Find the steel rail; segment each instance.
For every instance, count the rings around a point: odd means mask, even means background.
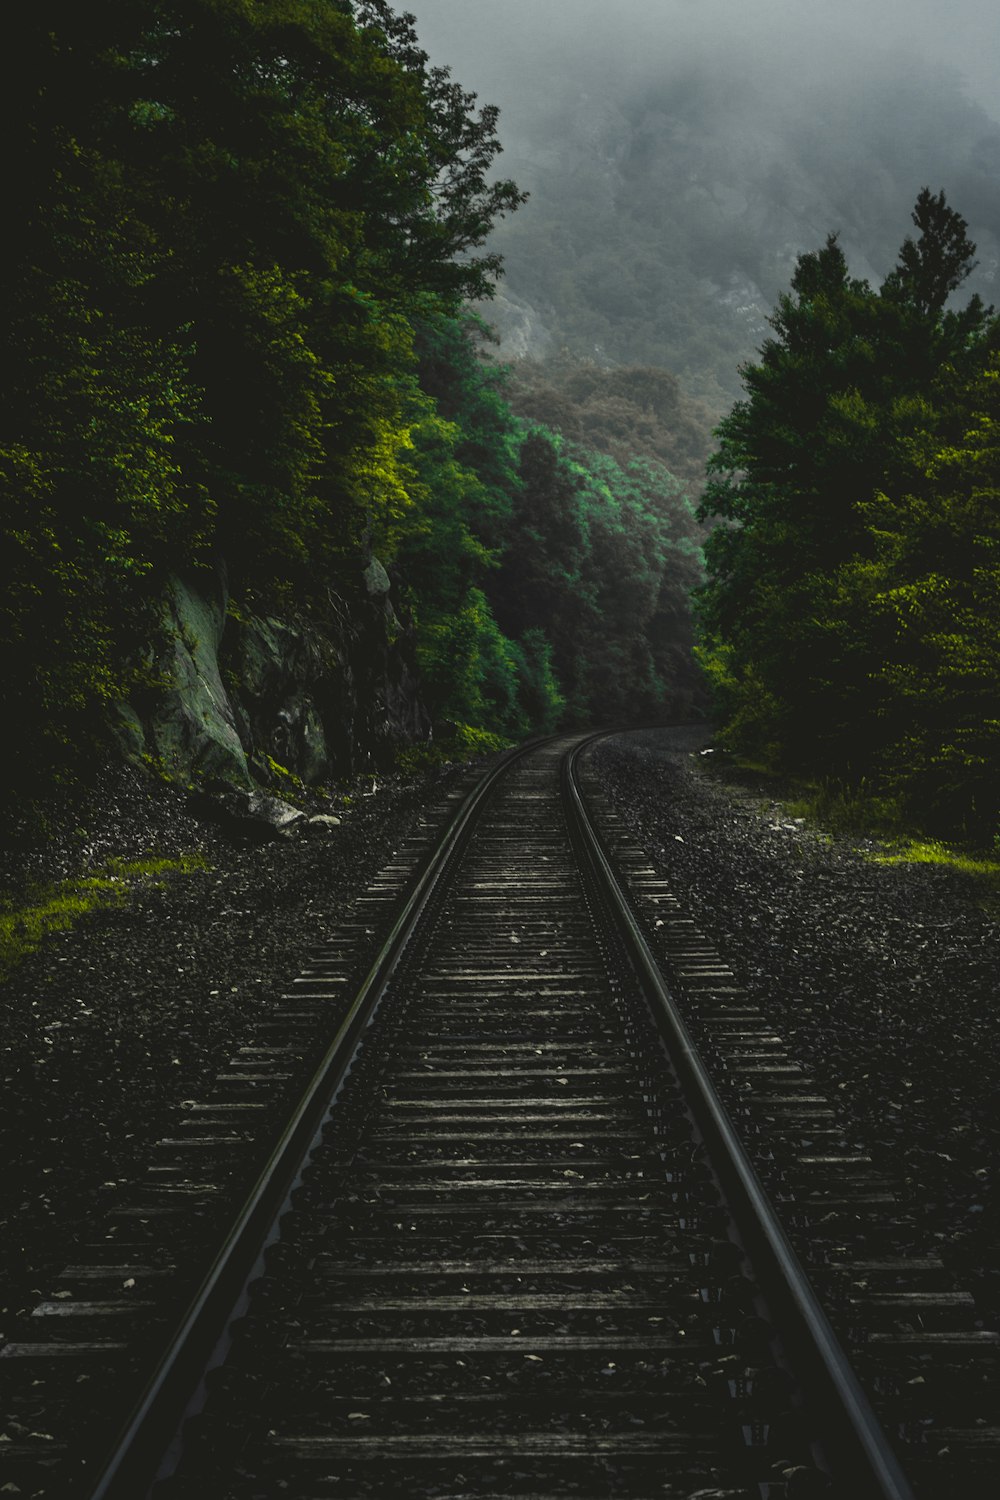
[[[90,1500],[137,1500],[156,1479],[156,1469],[176,1432],[193,1389],[198,1386],[207,1363],[224,1333],[274,1219],[281,1209],[349,1073],[362,1036],[375,1017],[389,983],[453,857],[465,845],[487,796],[512,764],[555,736],[531,740],[507,752],[469,792],[430,856],[359,989],[349,1011],[327,1049],[253,1185],[239,1209],[212,1264],[187,1307],[90,1490]]]
[[[486,798],[510,765],[555,736],[521,745],[501,759],[470,792],[427,861],[341,1025],[230,1228],[225,1241],[177,1327],[90,1492],[91,1500],[133,1500],[146,1493],[207,1363],[222,1338],[265,1241],[349,1073],[362,1036],[376,1016],[387,986],[455,855],[467,844]],[[836,1441],[839,1460],[865,1500],[914,1500],[910,1486],[782,1228],[677,1009],[611,863],[603,839],[590,820],[576,774],[580,753],[603,735],[594,734],[563,756],[561,774],[570,830],[579,857],[592,872],[607,901],[704,1138],[760,1280],[781,1323],[781,1335],[799,1364],[809,1368],[815,1393],[811,1406],[820,1427]]]
[[[628,953],[650,1004],[657,1027],[676,1070],[767,1299],[780,1318],[780,1336],[792,1352],[800,1376],[806,1367],[814,1384],[809,1408],[838,1454],[838,1478],[849,1477],[864,1500],[914,1500],[914,1492],[776,1214],[677,1007],[609,857],[605,841],[589,816],[577,774],[580,754],[604,735],[594,735],[568,752],[562,763],[562,782],[575,844],[592,870],[627,943]]]

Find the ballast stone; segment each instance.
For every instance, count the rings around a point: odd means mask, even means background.
[[[219,824],[231,834],[253,840],[262,840],[289,837],[306,823],[306,813],[264,790],[240,788],[216,783],[199,788],[192,796],[192,805],[196,815],[206,817]]]
[[[299,809],[268,793],[254,790],[249,796],[246,815],[250,820],[271,828],[280,835],[291,832],[293,828],[306,821],[306,815]]]

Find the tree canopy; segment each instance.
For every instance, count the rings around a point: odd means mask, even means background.
[[[574,715],[617,712],[634,687],[644,713],[681,673],[639,638],[674,608],[695,563],[691,514],[664,465],[605,462],[512,415],[500,373],[479,355],[463,307],[491,293],[501,266],[486,237],[524,195],[496,171],[498,117],[420,51],[412,19],[379,0],[111,0],[93,8],[45,0],[19,11],[8,32],[7,149],[12,166],[0,311],[0,358],[6,395],[0,415],[0,681],[36,774],[42,782],[146,672],[159,601],[170,573],[225,566],[234,596],[324,613],[331,590],[351,605],[373,551],[394,570],[415,622],[428,693],[436,714],[486,733],[515,734]],[[592,645],[608,659],[597,675],[580,664]],[[619,609],[602,558],[631,596]]]
[[[759,362],[743,369],[746,396],[722,423],[702,514],[723,518],[707,545],[709,579],[699,599],[703,658],[717,686],[730,741],[753,753],[830,774],[869,778],[895,791],[926,819],[972,829],[982,817],[996,818],[998,793],[986,794],[985,745],[996,679],[990,672],[998,621],[995,598],[996,456],[991,426],[998,322],[977,296],[956,308],[949,301],[968,273],[975,251],[959,214],[925,188],[912,215],[918,238],[908,237],[880,290],[851,276],[836,238],[799,260],[790,291],[780,298]]]

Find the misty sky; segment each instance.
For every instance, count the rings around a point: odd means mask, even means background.
[[[433,62],[449,66],[460,85],[500,108],[498,169],[531,194],[524,210],[496,226],[493,243],[503,257],[505,280],[488,313],[509,358],[559,348],[612,363],[652,363],[673,370],[690,390],[720,407],[737,389],[739,365],[766,337],[768,312],[792,275],[796,259],[836,231],[852,272],[877,286],[894,264],[919,189],[941,190],[969,222],[978,264],[958,297],[977,291],[991,304],[1000,301],[1000,33],[996,0],[774,0],[410,0],[421,42]]]
[[[506,128],[517,135],[551,68],[583,77],[595,66],[603,72],[668,71],[725,57],[772,80],[793,71],[865,70],[866,59],[878,54],[881,68],[888,53],[902,72],[912,66],[911,58],[945,64],[961,76],[969,94],[1000,121],[1000,14],[994,0],[765,0],[410,0],[421,40],[435,62],[450,64],[460,82],[504,109]]]

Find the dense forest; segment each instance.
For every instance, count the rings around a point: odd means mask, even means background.
[[[781,5],[741,14],[729,7],[629,4],[627,21],[604,5],[555,0],[535,19],[529,0],[475,13],[455,0],[430,0],[421,7],[422,34],[510,110],[504,146],[531,201],[496,227],[489,243],[504,253],[506,274],[494,307],[503,347],[517,354],[511,393],[516,409],[614,454],[618,441],[659,458],[702,499],[710,577],[699,599],[700,656],[725,742],[746,760],[803,774],[829,809],[993,843],[1000,801],[1000,473],[997,440],[997,322],[984,304],[996,299],[1000,238],[1000,127],[936,52],[920,51],[895,29]],[[644,388],[642,417],[629,411],[630,392]],[[899,248],[921,183],[912,236]],[[701,464],[714,445],[707,494]]]
[[[917,237],[906,237],[896,265],[878,289],[851,275],[836,236],[799,261],[790,291],[781,297],[758,361],[743,369],[746,396],[722,423],[702,511],[722,520],[708,543],[709,580],[700,594],[703,660],[713,680],[730,745],[769,764],[803,767],[887,804],[886,810],[932,829],[990,843],[1000,822],[1000,323],[976,294],[959,306],[953,296],[968,276],[975,253],[964,218],[925,188],[912,215]]]
[[[5,101],[11,175],[0,313],[0,675],[7,723],[18,726],[4,796],[12,806],[114,752],[115,708],[163,687],[164,599],[173,579],[223,579],[231,620],[297,616],[337,630],[362,614],[371,580],[393,594],[383,622],[404,639],[417,671],[421,722],[447,754],[568,725],[658,720],[704,702],[689,601],[698,596],[699,654],[727,742],[743,755],[854,787],[935,830],[991,838],[1000,814],[1000,480],[998,474],[999,323],[977,294],[970,226],[939,194],[922,191],[897,261],[879,283],[855,274],[844,238],[793,256],[792,188],[803,172],[847,206],[848,232],[882,250],[885,203],[832,182],[821,134],[804,134],[769,200],[738,199],[717,159],[718,132],[750,91],[722,100],[725,69],[623,88],[620,106],[555,91],[537,106],[572,122],[575,171],[560,136],[528,172],[549,206],[518,245],[525,194],[497,171],[498,119],[419,47],[413,21],[381,0],[109,0],[89,9],[45,0],[18,17]],[[502,250],[567,346],[505,366],[479,314],[497,290]],[[952,100],[950,150],[992,247],[998,220],[985,162],[998,133],[973,106]],[[743,397],[710,437],[751,325],[762,346],[742,373]],[[755,298],[793,260],[792,282],[768,321]],[[893,146],[869,120],[866,147],[874,172]],[[600,226],[633,235],[627,259]]]
[[[687,596],[699,573],[702,529],[662,450],[602,445],[514,412],[502,370],[489,360],[468,300],[489,298],[501,266],[485,243],[492,225],[523,201],[517,186],[491,171],[499,146],[496,118],[418,48],[411,19],[378,0],[178,0],[109,0],[90,8],[43,0],[18,16],[6,92],[8,158],[17,170],[8,194],[0,346],[6,396],[0,415],[0,670],[8,724],[17,724],[15,795],[65,773],[104,733],[112,707],[149,683],[166,579],[225,569],[233,615],[247,607],[348,614],[374,557],[398,584],[431,718],[464,744],[565,724],[659,715],[668,689],[689,699],[693,685]]]

